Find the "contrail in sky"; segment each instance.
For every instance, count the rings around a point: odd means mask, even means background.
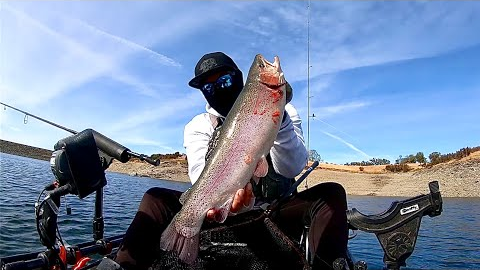
[[[347,133],[339,129],[323,120],[319,118],[317,118],[313,120],[317,120],[334,129],[338,131],[343,134],[344,134],[353,139],[356,139]]]
[[[362,151],[356,147],[352,144],[346,141],[339,137],[325,131],[322,131],[324,134],[341,142],[358,153],[362,154],[363,155],[370,160],[371,156]]]
[[[93,32],[112,39],[121,43],[129,47],[134,49],[143,51],[153,55],[163,63],[164,65],[177,67],[181,67],[181,64],[170,58],[162,54],[156,52],[146,47],[126,39],[106,32],[91,25],[86,22],[79,19],[72,19]]]
[[[46,25],[35,19],[29,15],[22,11],[13,8],[3,2],[1,6],[19,18],[28,22],[29,22],[38,28],[55,37],[59,39],[78,52],[81,53],[90,55],[91,53],[79,44],[71,39],[65,36]]]

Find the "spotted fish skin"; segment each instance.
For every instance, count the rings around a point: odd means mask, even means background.
[[[280,66],[279,58],[275,56],[273,64],[269,62],[259,53],[255,58],[250,69],[245,86],[224,121],[215,146],[206,161],[205,167],[199,178],[188,192],[184,193],[181,199],[183,206],[162,234],[160,244],[161,250],[172,250],[176,252],[181,260],[189,264],[193,263],[198,255],[200,230],[208,210],[214,208],[218,210],[221,216],[221,223],[227,218],[235,193],[246,185],[255,173],[265,174],[267,164],[265,158],[273,145],[281,124],[286,100],[286,82]]]

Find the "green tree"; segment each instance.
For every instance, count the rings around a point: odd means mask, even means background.
[[[429,156],[430,163],[433,165],[441,162],[441,153],[439,152],[432,152]]]
[[[322,162],[322,160],[320,154],[315,150],[310,150],[309,153],[309,161],[315,161]]]
[[[418,152],[415,156],[416,162],[424,164],[426,163],[426,159],[423,153],[424,152]]]
[[[404,157],[404,162],[401,163],[415,163],[416,161],[416,157],[412,154],[408,155],[405,159]]]
[[[399,157],[395,162],[396,164],[400,164],[402,161],[402,155],[399,155]]]

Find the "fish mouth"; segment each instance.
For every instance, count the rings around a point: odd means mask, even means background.
[[[270,88],[278,88],[287,83],[286,82],[285,77],[280,65],[280,60],[278,56],[274,56],[274,62],[272,63],[267,60],[261,55],[257,55],[258,61],[258,66],[260,69],[260,83],[269,87]]]

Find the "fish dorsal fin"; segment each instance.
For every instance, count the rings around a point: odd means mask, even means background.
[[[267,175],[268,171],[268,163],[265,156],[262,156],[258,163],[256,168],[254,172],[254,176],[259,177],[264,177]]]
[[[191,195],[192,191],[192,188],[187,189],[184,193],[183,192],[179,199],[179,201],[183,206],[186,201],[187,200],[188,200]]]

